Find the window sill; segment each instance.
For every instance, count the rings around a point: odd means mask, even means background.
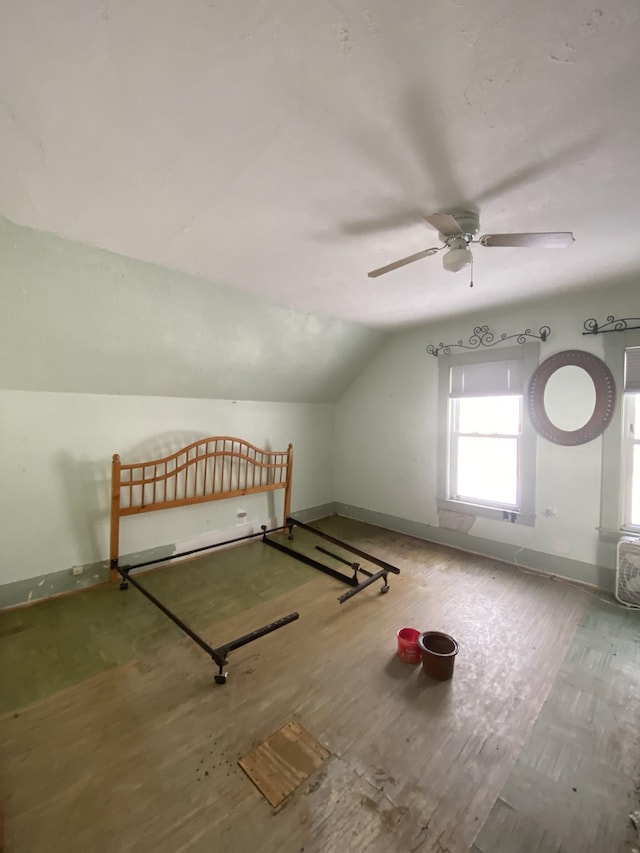
[[[531,527],[535,526],[535,515],[528,515],[517,511],[505,510],[499,508],[448,499],[437,499],[436,503],[438,511],[442,510],[454,512],[463,513],[477,517],[487,518]]]
[[[603,542],[617,544],[619,540],[625,537],[631,537],[640,538],[640,532],[637,531],[620,529],[618,530],[599,527],[598,530],[599,539]]]

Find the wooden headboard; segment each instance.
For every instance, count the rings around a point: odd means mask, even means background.
[[[113,455],[112,468],[110,554],[112,580],[118,579],[119,541],[120,519],[125,516],[263,492],[284,489],[284,522],[290,516],[293,452],[292,444],[284,451],[273,451],[259,448],[242,439],[226,436],[213,436],[193,443],[166,457],[149,461],[123,464],[118,454]]]

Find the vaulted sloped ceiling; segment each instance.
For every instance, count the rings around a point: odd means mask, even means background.
[[[0,291],[3,297],[0,318],[0,388],[32,391],[297,402],[331,402],[341,395],[387,336],[381,331],[340,319],[316,316],[285,308],[214,283],[28,229],[0,218]]]
[[[380,326],[398,326],[626,277],[640,269],[640,241],[636,239],[640,175],[637,163],[640,134],[640,8],[634,0],[455,0],[437,3],[420,0],[245,0],[241,2],[145,0],[3,0],[0,34],[0,135],[3,153],[0,174],[0,213],[14,222],[190,275],[239,292],[273,300],[286,308]],[[466,277],[443,272],[439,257],[429,258],[377,280],[366,279],[367,270],[434,244],[434,235],[420,219],[421,213],[477,206],[483,231],[574,230],[577,242],[567,251],[477,249],[474,291],[468,290]]]

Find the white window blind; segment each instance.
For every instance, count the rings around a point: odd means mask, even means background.
[[[523,374],[521,361],[511,361],[483,362],[453,366],[450,372],[450,398],[513,395],[523,393]]]
[[[636,393],[640,391],[640,347],[634,347],[625,349],[624,391]]]

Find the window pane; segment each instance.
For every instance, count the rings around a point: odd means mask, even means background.
[[[630,511],[631,513],[630,524],[634,526],[640,526],[640,444],[635,444],[633,448],[632,474]]]
[[[464,433],[499,434],[519,434],[520,428],[521,396],[500,396],[498,397],[484,397],[462,398],[456,401],[458,408],[458,431]]]
[[[624,490],[626,494],[626,500],[622,522],[623,526],[640,527],[640,448],[637,419],[640,412],[640,394],[632,394],[626,393],[624,399],[625,436],[621,474],[624,480]]]
[[[454,497],[472,499],[481,502],[490,502],[515,506],[517,502],[517,492],[518,444],[517,439],[494,438],[458,437],[457,470],[457,483],[453,484]]]

